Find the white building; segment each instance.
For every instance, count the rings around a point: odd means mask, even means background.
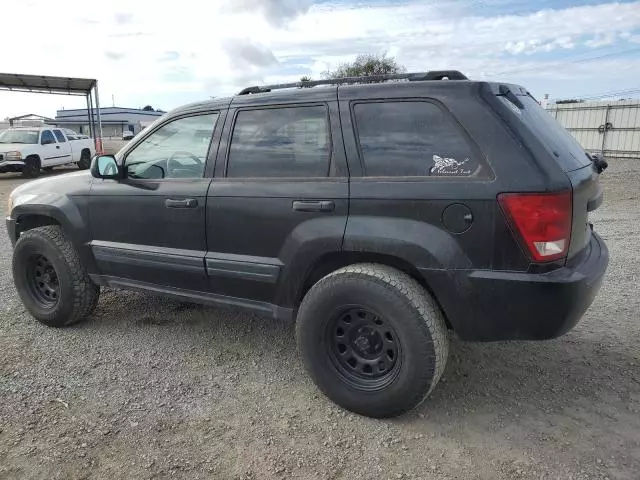
[[[129,108],[115,107],[105,107],[100,109],[103,137],[106,138],[112,137],[117,138],[121,138],[124,131],[128,130],[136,134],[146,126],[164,114],[163,112]],[[84,134],[89,135],[89,122],[87,109],[75,109],[73,110],[58,110],[53,123],[58,126],[68,128]],[[97,109],[92,112],[97,123]]]

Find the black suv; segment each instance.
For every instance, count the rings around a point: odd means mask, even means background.
[[[603,202],[599,176],[605,162],[588,156],[570,135],[547,114],[524,88],[510,84],[470,81],[457,71],[324,81],[248,88],[235,97],[188,105],[165,115],[114,156],[96,156],[90,170],[25,184],[12,192],[7,225],[14,247],[13,276],[25,308],[38,320],[55,328],[76,323],[95,310],[101,285],[149,292],[200,303],[238,306],[281,319],[296,319],[297,345],[310,375],[327,396],[349,410],[374,417],[395,416],[419,404],[434,387],[444,371],[448,350],[448,329],[464,340],[549,339],[571,330],[595,297],[608,264],[608,249],[589,223],[588,214]]]

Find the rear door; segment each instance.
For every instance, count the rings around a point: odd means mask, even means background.
[[[348,179],[340,130],[335,89],[325,89],[318,101],[290,104],[260,102],[259,94],[233,101],[223,136],[216,165],[216,176],[209,190],[207,201],[207,248],[206,263],[211,289],[221,295],[245,299],[255,308],[270,309],[272,303],[287,306],[292,302],[310,265],[324,254],[340,250],[348,212]]]

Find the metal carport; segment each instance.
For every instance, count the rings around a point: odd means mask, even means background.
[[[79,96],[84,95],[86,98],[90,132],[91,137],[94,138],[97,153],[102,153],[102,128],[97,79],[91,79],[22,74],[0,73],[0,90],[22,92],[68,95]],[[96,114],[94,119],[94,97],[95,99],[95,110]]]

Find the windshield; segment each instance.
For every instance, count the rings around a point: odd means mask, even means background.
[[[7,130],[0,133],[0,144],[13,144],[17,143],[30,144],[38,144],[39,130]]]

